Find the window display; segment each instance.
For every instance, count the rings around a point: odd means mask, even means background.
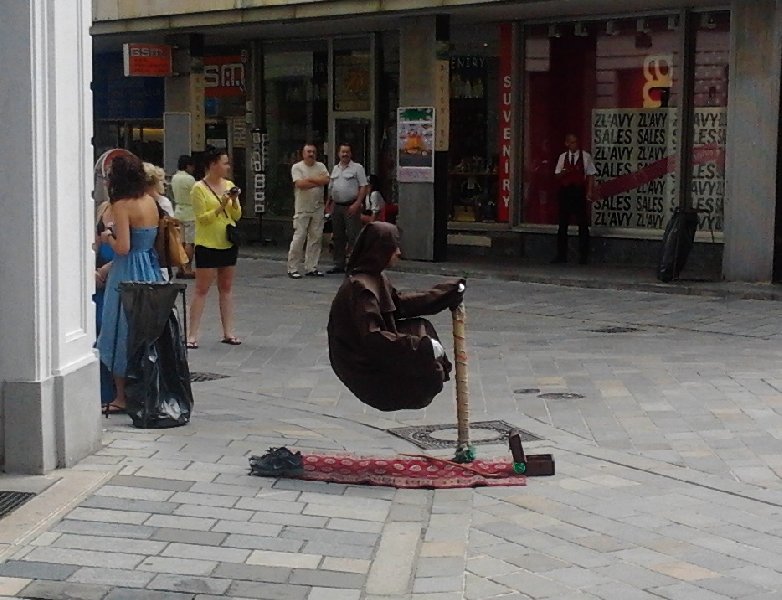
[[[524,223],[556,223],[558,211],[558,188],[552,170],[566,133],[574,133],[584,140],[584,149],[592,153],[597,171],[598,198],[591,207],[591,222],[595,227],[611,229],[664,229],[679,201],[677,174],[681,142],[680,127],[682,63],[679,50],[684,32],[677,15],[666,15],[532,26],[527,28],[525,50],[525,183],[523,193],[522,216]],[[704,210],[700,226],[719,230],[722,226],[724,151],[726,116],[729,12],[696,14],[695,44],[696,48],[694,80],[695,98],[693,115],[694,141],[690,204]]]

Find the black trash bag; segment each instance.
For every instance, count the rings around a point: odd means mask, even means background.
[[[126,390],[128,412],[136,428],[169,428],[187,424],[191,416],[193,401],[186,352],[175,307],[177,295],[185,288],[184,284],[170,283],[122,282],[120,286],[121,299],[128,323],[128,356]]]
[[[657,276],[660,281],[667,283],[678,277],[685,264],[690,252],[693,248],[695,235],[698,225],[698,210],[690,208],[683,209],[676,207],[663,235]]]

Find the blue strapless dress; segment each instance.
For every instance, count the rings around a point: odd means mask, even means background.
[[[158,258],[154,246],[158,227],[130,228],[130,252],[126,255],[115,254],[105,288],[101,328],[97,343],[97,347],[101,361],[114,375],[125,376],[127,368],[127,348],[128,326],[126,315],[122,309],[119,291],[119,284],[124,281],[155,282],[162,280]]]

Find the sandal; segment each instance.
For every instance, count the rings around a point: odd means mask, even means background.
[[[102,409],[103,414],[108,418],[110,414],[123,414],[127,413],[127,407],[120,406],[112,402],[103,406]]]
[[[186,344],[186,348],[189,349],[198,349],[199,347],[198,343],[194,341],[187,341]]]
[[[224,343],[230,345],[237,346],[242,344],[242,343],[239,339],[234,336],[229,336],[231,337],[224,337],[221,341],[221,343]]]

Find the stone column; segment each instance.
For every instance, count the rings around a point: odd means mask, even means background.
[[[399,183],[399,208],[398,223],[403,232],[402,246],[404,258],[419,260],[441,260],[445,259],[447,207],[446,186],[447,152],[435,152],[435,183]],[[400,106],[438,106],[438,43],[447,40],[448,16],[426,16],[422,17],[406,17],[401,19],[400,34]],[[444,117],[435,113],[435,119]]]
[[[727,280],[748,281],[767,281],[771,279],[773,263],[775,210],[777,201],[777,162],[780,113],[780,11],[775,0],[732,0],[730,73],[726,165],[725,245],[723,263],[723,275]]]
[[[6,472],[39,473],[71,465],[99,447],[101,433],[98,364],[92,347],[95,339],[95,313],[91,298],[94,288],[92,165],[91,41],[89,35],[91,4],[89,0],[6,0],[0,21],[0,55],[14,59],[5,61],[0,88],[4,134],[0,154],[0,176],[5,183],[2,206],[4,227],[0,240],[0,400],[0,455]]]

